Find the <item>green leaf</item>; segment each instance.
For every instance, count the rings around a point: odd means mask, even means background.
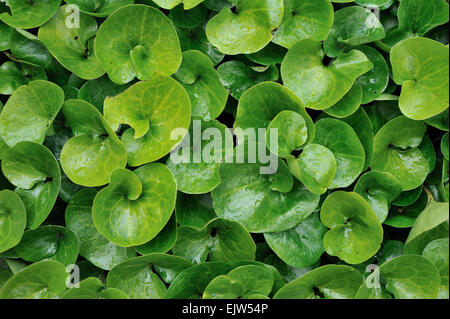
[[[12,32],[13,34],[14,29],[9,26],[1,21],[0,22],[0,51],[5,51],[9,49],[10,47],[10,39]]]
[[[11,95],[18,88],[23,85],[35,80],[47,80],[47,76],[44,70],[40,68],[25,64],[21,64],[10,61],[7,61],[0,66],[0,75],[2,78],[2,83],[0,83],[0,94]]]
[[[99,279],[91,277],[86,279],[79,282],[78,287],[74,287],[66,291],[62,297],[62,299],[128,299],[128,296],[119,290],[114,288],[110,288],[106,289]]]
[[[390,294],[399,299],[437,299],[441,279],[438,271],[434,265],[424,257],[415,255],[406,255],[397,257],[383,264],[372,273],[366,280],[365,284],[362,285],[356,296],[357,299],[365,299],[386,298]]]
[[[236,11],[232,12],[229,8],[225,8],[218,14],[208,21],[206,31],[209,41],[223,53],[230,55],[254,53],[262,49],[272,40],[273,32],[282,22],[284,7],[283,0],[275,0],[270,2],[263,0],[236,0]]]
[[[182,5],[178,5],[172,9],[169,13],[169,18],[173,21],[174,25],[180,28],[195,28],[204,22],[209,12],[207,8],[201,5],[196,7],[189,10],[185,10]]]
[[[213,219],[217,217],[213,209],[213,203],[210,194],[196,195],[189,195],[178,192],[177,198],[176,209],[175,208],[177,223],[181,226],[191,226],[200,229],[202,228]]]
[[[16,274],[8,280],[0,291],[0,299],[57,299],[66,291],[66,278],[68,274],[64,265],[56,261],[42,261],[33,264],[24,269]]]
[[[80,88],[77,98],[88,102],[93,105],[103,114],[103,106],[104,100],[108,97],[112,97],[121,93],[129,87],[126,85],[120,85],[116,84],[109,80],[106,75],[97,79],[88,81],[83,84]]]
[[[300,223],[299,225],[286,231],[275,233],[265,233],[264,237],[271,249],[285,262],[291,266],[299,268],[310,266],[317,263],[325,250],[322,241],[327,229],[321,224],[318,213],[313,213],[313,214]]]
[[[448,132],[442,137],[441,142],[441,151],[447,161],[448,161],[450,157],[449,152],[449,134]]]
[[[192,50],[183,53],[183,61],[175,76],[180,82],[186,90],[190,98],[192,107],[192,116],[201,118],[205,120],[211,120],[216,118],[221,114],[225,107],[228,96],[227,90],[223,86],[216,71],[212,62],[209,57],[198,51]]]
[[[278,171],[272,175],[260,174],[261,163],[250,163],[246,157],[243,163],[239,164],[223,163],[220,168],[220,174],[222,178],[222,183],[212,191],[214,210],[219,217],[239,222],[251,232],[259,233],[264,232],[280,232],[295,227],[312,213],[317,207],[319,200],[319,196],[311,193],[298,182],[294,181],[291,188],[293,178],[285,164],[279,159]],[[235,159],[247,145],[241,144],[235,150]],[[278,181],[282,181],[283,188],[276,187]],[[251,148],[251,142],[247,146]]]
[[[362,102],[363,97],[363,93],[361,85],[357,82],[355,82],[352,87],[344,96],[344,97],[331,107],[324,110],[325,113],[334,117],[339,118],[345,118],[355,113],[359,108]]]
[[[362,75],[358,78],[356,82],[361,86],[363,95],[362,104],[367,104],[375,100],[381,96],[387,87],[389,82],[389,68],[387,63],[382,54],[375,49],[371,47],[367,46],[360,46],[355,48],[357,49],[365,54],[368,59],[372,62],[373,66],[372,70]]]
[[[229,129],[224,125],[217,121],[206,121],[194,120],[189,132],[182,141],[180,150],[174,150],[166,163],[167,167],[172,171],[177,181],[177,187],[181,192],[189,194],[201,194],[208,193],[219,185],[221,181],[219,170],[220,165],[226,155],[233,152],[232,135]],[[201,140],[195,138],[201,134]],[[198,125],[200,126],[197,130]]]
[[[187,10],[191,9],[195,7],[204,1],[205,0],[153,0],[154,3],[165,9],[171,9],[180,4],[184,4],[184,9]]]
[[[320,41],[326,39],[330,31],[333,24],[334,16],[333,7],[329,0],[284,0],[284,13],[282,22],[274,34],[273,42],[289,49],[297,42],[304,39],[311,39]]]
[[[324,48],[327,55],[331,57],[335,57],[338,56],[351,47],[373,42],[385,38],[385,31],[382,24],[374,13],[367,9],[359,6],[351,6],[339,10],[335,12],[334,22],[333,26],[324,43]]]
[[[1,164],[2,171],[5,176],[11,183],[17,187],[15,191],[21,198],[25,206],[27,214],[27,227],[31,229],[36,229],[47,217],[50,213],[58,196],[61,182],[61,176],[58,163],[52,153],[45,147],[39,144],[31,142],[19,142],[14,147],[7,149],[3,156]]]
[[[4,12],[0,13],[0,19],[7,24],[15,28],[28,29],[37,27],[43,24],[54,15],[60,6],[61,0],[41,0],[37,1],[19,0],[7,0],[6,4],[9,8],[10,12]]]
[[[50,52],[63,66],[83,79],[94,79],[102,76],[105,72],[96,57],[93,51],[93,39],[97,32],[97,23],[95,19],[83,13],[80,13],[79,20],[79,27],[77,28],[75,24],[77,21],[71,19],[76,13],[75,9],[68,6],[64,6],[59,9],[57,14],[43,26],[39,28],[38,38]]]
[[[267,66],[271,66],[277,64],[281,64],[287,52],[287,49],[281,46],[275,44],[272,42],[259,51],[245,56],[253,62],[259,64]]]
[[[108,183],[112,171],[117,168],[124,168],[126,165],[127,157],[125,148],[99,112],[93,105],[81,100],[67,100],[61,108],[66,119],[66,124],[70,126],[75,136],[68,141],[64,146],[61,152],[61,165],[64,171],[71,181],[79,185],[90,187],[102,186]]]
[[[438,239],[431,242],[426,246],[423,252],[423,256],[432,262],[438,269],[440,273],[441,277],[441,285],[439,293],[439,299],[448,299],[449,295],[449,238],[444,238],[442,239]]]
[[[205,263],[198,264],[185,270],[178,275],[174,280],[167,291],[166,299],[202,299],[204,290],[213,279],[221,275],[226,275],[232,268],[229,264],[222,262],[207,262]]]
[[[449,220],[449,203],[442,203],[432,200],[424,211],[419,215],[414,224],[405,243],[404,254],[422,254],[426,246],[433,240],[443,238],[448,238]]]
[[[170,283],[176,278],[178,274],[192,266],[188,261],[180,257],[162,254],[154,254],[150,255],[133,258],[113,268],[108,274],[106,282],[108,288],[116,288],[128,295],[130,299],[160,299],[165,298],[167,290],[164,282]]]
[[[11,55],[8,56],[14,61],[23,62],[38,67],[49,68],[53,62],[53,58],[51,55],[42,43],[35,39],[30,39],[16,31],[11,34],[10,38],[11,44],[10,49]]]
[[[125,169],[117,169],[112,173],[110,185],[98,193],[95,198],[92,209],[92,216],[94,224],[100,233],[110,241],[119,246],[127,247],[145,244],[152,239],[162,230],[169,220],[175,207],[176,193],[176,182],[170,170],[162,164],[156,163],[143,166],[133,172]]]
[[[331,189],[347,187],[354,182],[362,171],[365,161],[365,151],[358,137],[353,129],[346,123],[336,119],[320,119],[316,124],[316,134],[314,142],[327,148],[333,153],[337,162],[337,166],[336,175],[332,183],[327,187]]]
[[[429,165],[426,159],[418,147],[421,143],[426,130],[426,125],[422,122],[411,120],[403,116],[401,116],[392,120],[382,127],[376,135],[374,141],[374,150],[372,158],[371,167],[374,170],[378,170],[390,173],[399,180],[402,185],[404,191],[412,190],[420,186],[424,181],[429,171]]]
[[[172,250],[174,254],[185,258],[196,264],[202,263],[207,260],[212,261],[253,260],[255,259],[256,246],[252,238],[246,229],[238,223],[222,219],[214,219],[201,229],[199,229],[189,226],[184,226],[179,229],[178,239],[176,244]]]
[[[287,161],[289,166],[290,172],[306,186],[312,193],[321,195],[326,192],[328,188],[332,183],[335,178],[337,170],[337,162],[333,153],[327,148],[318,144],[310,144],[305,147],[300,155],[297,159],[288,158]]]
[[[297,279],[291,282],[279,290],[273,299],[352,299],[356,294],[362,282],[361,274],[355,269],[351,267],[342,265],[326,265],[309,272]]]
[[[122,134],[122,142],[128,151],[128,165],[133,166],[138,166],[155,161],[166,155],[181,142],[189,127],[191,116],[191,107],[188,95],[182,86],[169,76],[159,73],[150,80],[136,83],[122,93],[113,97],[106,98],[104,104],[104,112],[106,120],[114,130],[118,130],[119,124],[126,124],[132,126]],[[173,135],[175,129],[179,129],[179,134]]]
[[[433,40],[422,38],[415,38],[405,40],[400,42],[392,48],[390,57],[393,70],[393,77],[396,83],[402,86],[402,90],[399,103],[400,109],[404,115],[412,119],[421,120],[427,119],[444,111],[449,107],[449,95],[448,88],[449,70],[448,66],[449,54],[449,48],[442,44]]]
[[[398,42],[404,39],[423,36],[429,31],[449,21],[449,8],[448,3],[444,0],[405,0],[400,2],[397,13],[398,19],[398,27],[389,32],[383,42],[383,44],[390,48]]]
[[[267,81],[277,81],[279,78],[279,70],[274,66],[270,66],[267,68],[252,67],[240,61],[228,61],[220,65],[217,70],[224,87],[229,90],[231,95],[236,99],[239,100],[243,93],[255,85]]]
[[[360,51],[356,50],[341,54],[328,65],[323,64],[324,54],[321,42],[315,40],[307,39],[298,42],[289,50],[281,66],[281,74],[285,85],[295,93],[306,107],[319,110],[323,110],[331,107],[341,100],[352,87],[356,79],[363,74],[371,70],[373,66],[372,62]]]
[[[94,199],[97,193],[95,189],[90,188],[79,191],[75,194],[70,201],[65,213],[65,220],[67,227],[75,233],[79,239],[79,249],[80,255],[88,260],[94,265],[105,270],[109,270],[128,259],[136,256],[135,252],[130,248],[124,248],[116,245],[109,241],[98,232],[93,223],[92,218],[92,207]]]
[[[325,234],[324,241],[324,247],[329,255],[336,256],[350,264],[358,264],[364,262],[374,255],[379,250],[383,237],[383,229],[375,213],[365,199],[356,193],[337,191],[328,196],[322,205],[320,217],[323,224],[331,230]]]
[[[381,223],[385,221],[388,215],[391,203],[399,196],[402,191],[402,184],[391,174],[387,172],[377,171],[369,171],[361,176],[355,186],[354,191],[363,197],[371,206]]]
[[[95,54],[111,80],[118,84],[124,84],[130,82],[136,77],[140,80],[151,80],[156,71],[171,75],[177,71],[182,59],[180,45],[175,29],[171,21],[160,11],[149,6],[141,5],[129,5],[119,9],[109,16],[99,29],[95,42]],[[152,32],[145,32],[145,30],[152,30]]]
[[[249,128],[257,130],[261,128],[268,128],[273,119],[282,111],[291,111],[297,113],[303,118],[306,123],[308,134],[308,138],[306,143],[310,143],[314,138],[315,132],[314,125],[310,116],[309,116],[300,100],[287,88],[275,82],[266,82],[255,85],[244,93],[239,101],[235,124],[233,126],[237,135],[237,129],[241,129],[245,132]]]
[[[106,17],[116,10],[126,5],[133,4],[134,0],[75,0],[65,0],[66,3],[76,5],[78,6],[80,10],[93,16],[98,17]]]
[[[7,145],[11,147],[22,141],[29,141],[39,143],[43,142],[47,131],[58,113],[64,101],[64,92],[60,87],[50,82],[44,81],[34,81],[17,89],[9,99],[0,115],[0,136]]]
[[[0,195],[0,252],[4,252],[11,248],[15,247],[20,242],[26,226],[26,210],[22,201],[18,195],[9,190],[1,190]]]
[[[219,276],[212,280],[205,289],[203,296],[203,299],[254,299],[254,295],[268,296],[272,289],[274,282],[273,274],[268,270],[262,267],[254,265],[246,265],[234,269],[226,275]]]
[[[19,245],[15,249],[19,257],[28,262],[36,262],[46,259],[55,260],[66,266],[74,264],[78,258],[79,248],[78,239],[72,231],[64,227],[58,226],[49,225],[45,226],[42,226],[34,230],[29,230],[25,232]]]

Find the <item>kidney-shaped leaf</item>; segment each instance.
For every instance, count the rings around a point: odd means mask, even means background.
[[[43,261],[32,264],[16,274],[7,281],[0,291],[0,299],[53,299],[60,298],[66,289],[66,278],[68,274],[64,265],[56,261]]]
[[[229,8],[225,8],[208,22],[206,30],[208,40],[223,53],[230,55],[255,53],[265,47],[272,39],[272,33],[280,24],[282,20],[284,8],[283,0],[274,0],[270,1],[262,0],[236,0],[236,12],[232,12]]]
[[[132,299],[160,299],[165,298],[167,290],[165,283],[170,283],[175,279],[178,274],[192,266],[188,261],[183,258],[176,256],[161,254],[152,254],[133,258],[113,268],[108,274],[106,281],[107,287],[119,289]]]
[[[20,242],[26,226],[26,212],[24,204],[18,195],[9,190],[0,191],[0,253],[6,251],[15,246]]]
[[[176,245],[172,250],[174,254],[186,258],[195,264],[202,263],[209,259],[209,261],[255,260],[255,256],[256,246],[252,238],[246,229],[238,223],[222,219],[214,219],[206,225],[200,230],[189,226],[180,227]]]
[[[325,234],[324,241],[325,250],[332,256],[336,256],[350,264],[358,264],[364,262],[374,255],[379,250],[383,237],[383,229],[376,215],[368,203],[357,193],[338,191],[329,195],[322,205],[320,217],[323,224],[331,229]]]
[[[162,230],[169,220],[175,207],[176,195],[176,182],[170,170],[162,164],[155,163],[143,166],[133,172],[125,169],[117,169],[112,173],[110,185],[98,193],[94,200],[92,211],[93,222],[99,232],[109,240],[119,246],[127,247],[145,244],[152,239]]]
[[[62,168],[71,181],[79,185],[90,187],[102,186],[108,183],[112,171],[117,168],[123,168],[126,166],[127,158],[126,150],[97,109],[89,103],[82,100],[67,100],[62,109],[67,123],[71,128],[74,135],[64,146],[60,156]]]
[[[349,266],[339,265],[326,265],[309,272],[280,289],[274,297],[274,299],[352,299],[356,294],[362,282],[362,277],[358,270]]]
[[[41,0],[37,1],[21,0],[7,0],[6,5],[10,8],[10,13],[6,12],[0,13],[0,19],[7,24],[15,28],[28,29],[37,27],[43,24],[55,14],[62,0]]]
[[[81,78],[86,79],[94,79],[99,77],[105,73],[105,72],[97,59],[93,51],[93,43],[97,30],[97,23],[94,18],[83,13],[80,13],[79,20],[79,26],[75,25],[76,22],[71,19],[73,15],[78,13],[72,8],[65,6],[60,8],[57,14],[49,21],[39,29],[38,38],[58,61],[66,68],[74,73]]]
[[[187,132],[191,118],[191,106],[188,94],[178,82],[166,75],[158,73],[150,80],[136,83],[119,95],[106,98],[104,105],[105,118],[115,131],[121,123],[132,126],[122,134],[122,142],[128,151],[128,165],[133,166],[138,166],[158,160],[169,153],[176,145],[180,143]],[[173,135],[175,129],[180,130],[179,134]]]
[[[172,23],[162,12],[152,7],[143,5],[129,5],[119,9],[109,16],[99,29],[95,42],[95,53],[98,59],[112,81],[118,84],[124,84],[130,82],[136,77],[140,80],[150,80],[157,71],[170,75],[176,72],[180,65],[182,58],[179,39]]]
[[[17,143],[23,141],[29,141],[39,143],[43,142],[47,131],[60,109],[64,101],[64,93],[62,89],[54,83],[38,80],[18,88],[8,100],[3,110],[0,114],[0,136],[7,145],[11,147]]]
[[[416,120],[424,120],[443,112],[449,107],[449,69],[448,65],[449,57],[449,48],[446,46],[434,40],[423,38],[414,38],[405,40],[400,42],[392,48],[390,57],[393,70],[393,77],[396,83],[402,86],[402,90],[399,103],[400,109],[405,116]]]
[[[379,130],[374,139],[374,150],[370,167],[374,170],[384,171],[392,174],[402,185],[404,191],[408,191],[419,187],[424,181],[428,174],[429,169],[429,165],[425,157],[418,148],[421,143],[426,131],[426,125],[422,122],[409,119],[403,116],[400,116],[390,121]]]
[[[324,65],[323,59],[324,55],[321,42],[310,39],[306,39],[298,42],[289,50],[282,64],[281,69],[282,78],[285,85],[295,93],[306,107],[314,109],[323,110],[331,107],[341,100],[344,96],[352,87],[356,79],[361,75],[371,70],[373,66],[372,62],[360,51],[354,49],[348,53],[344,53],[335,59],[328,65]]]
[[[5,151],[1,164],[2,171],[5,176],[11,183],[17,187],[15,191],[21,198],[26,208],[27,214],[27,227],[33,229],[37,228],[49,215],[58,196],[61,182],[61,175],[58,163],[53,154],[45,147],[39,144],[32,142],[21,142]]]

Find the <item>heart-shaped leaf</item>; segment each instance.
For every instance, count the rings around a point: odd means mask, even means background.
[[[111,80],[118,84],[124,84],[130,82],[136,77],[140,80],[151,80],[156,71],[170,75],[176,72],[180,65],[182,59],[180,45],[175,28],[170,20],[160,11],[149,6],[141,5],[129,5],[119,9],[109,16],[99,29],[95,42],[95,54]],[[152,32],[145,32],[145,30],[152,30]]]
[[[220,174],[222,178],[222,183],[212,191],[214,210],[219,217],[239,222],[251,232],[259,233],[264,232],[278,232],[293,228],[310,215],[318,205],[319,196],[311,193],[298,182],[294,181],[285,163],[278,159],[278,170],[274,173],[269,175],[260,173],[263,166],[260,162],[252,163],[245,153],[244,162],[239,164],[223,163],[220,168]],[[235,151],[233,163],[237,162],[238,156],[242,153],[246,146],[250,149],[249,153],[256,152],[251,143],[238,145]]]
[[[306,107],[314,109],[323,110],[331,107],[341,100],[352,87],[356,79],[363,74],[371,70],[373,65],[367,57],[361,51],[353,50],[348,53],[344,53],[332,61],[328,66],[323,63],[324,53],[321,42],[315,40],[307,39],[298,42],[289,50],[281,66],[281,73],[284,84],[295,93]]]
[[[78,6],[80,10],[96,17],[106,17],[116,10],[123,6],[132,4],[135,2],[132,0],[65,0],[66,3]]]
[[[448,66],[449,54],[449,48],[442,44],[436,41],[424,38],[414,38],[405,40],[400,42],[392,48],[390,57],[393,70],[393,76],[396,83],[402,86],[402,90],[399,103],[400,109],[405,116],[417,120],[424,120],[436,115],[446,110],[449,106],[449,93],[448,89],[449,81],[449,70]]]
[[[233,97],[238,100],[240,99],[243,93],[256,84],[267,81],[277,81],[279,78],[279,70],[274,66],[270,66],[266,68],[262,67],[252,67],[240,61],[228,61],[220,65],[217,70],[223,84],[230,92]]]
[[[110,288],[106,289],[99,279],[91,277],[86,279],[79,282],[78,287],[74,287],[66,291],[62,297],[62,299],[128,299],[128,296],[119,290],[114,288]]]
[[[407,0],[405,1],[400,1],[397,12],[398,22],[398,26],[388,33],[382,43],[388,50],[398,42],[404,39],[423,36],[429,31],[449,21],[449,4],[444,0]]]
[[[26,210],[22,201],[18,195],[9,190],[1,190],[0,195],[0,252],[4,252],[11,248],[15,247],[20,241],[23,235],[26,224]]]
[[[155,161],[166,155],[181,142],[187,132],[191,118],[191,108],[189,96],[181,85],[169,76],[158,73],[151,80],[136,83],[118,96],[105,98],[104,109],[105,118],[114,130],[118,130],[119,124],[126,124],[132,127],[122,134],[122,142],[128,151],[128,165],[137,166]],[[173,137],[173,130],[178,129],[181,133]]]
[[[351,267],[342,265],[326,265],[311,271],[281,288],[274,297],[274,299],[331,299],[352,299],[356,294],[362,282],[362,277],[358,270]]]
[[[104,100],[108,97],[112,97],[121,93],[129,87],[126,85],[120,85],[113,83],[106,75],[94,80],[86,81],[80,88],[77,98],[88,102],[95,106],[102,114],[103,112],[103,106]]]
[[[325,193],[328,188],[332,183],[336,176],[337,168],[337,161],[332,151],[322,145],[316,144],[310,144],[305,147],[300,155],[297,159],[289,158],[287,160],[291,173],[305,185],[312,193],[321,195],[321,194]]]
[[[170,251],[175,245],[178,237],[178,232],[176,216],[177,215],[173,214],[169,221],[163,229],[159,232],[157,236],[145,244],[139,246],[135,246],[134,249],[137,252],[142,255],[147,255],[155,253],[166,253]]]
[[[0,136],[7,145],[11,147],[22,141],[29,141],[39,143],[43,142],[47,131],[58,113],[64,101],[64,92],[60,87],[53,83],[45,81],[34,81],[17,89],[9,99],[0,115]]]
[[[336,256],[350,264],[358,264],[364,262],[374,255],[379,250],[383,236],[383,229],[375,213],[365,199],[356,193],[338,191],[329,195],[322,205],[320,217],[323,224],[331,229],[325,234],[324,241],[324,247],[329,255]]]
[[[173,151],[166,164],[174,175],[177,181],[177,187],[181,192],[191,194],[203,194],[209,192],[219,185],[221,181],[219,170],[220,165],[226,155],[233,152],[232,135],[229,129],[224,125],[217,121],[206,121],[194,120],[189,132],[180,145],[182,149]],[[201,140],[196,138],[201,134]]]
[[[109,241],[98,232],[93,223],[92,218],[92,207],[94,199],[97,193],[94,189],[90,188],[81,190],[74,195],[70,201],[65,213],[65,220],[67,227],[75,233],[79,239],[80,248],[79,246],[80,255],[88,260],[94,265],[102,269],[109,270],[128,259],[136,256],[135,252],[130,248],[125,248],[117,246]]]
[[[331,107],[324,110],[325,113],[334,117],[339,118],[345,118],[355,113],[361,105],[363,97],[363,91],[361,86],[359,83],[355,82],[352,87],[344,96],[344,97]]]
[[[385,221],[389,212],[391,202],[399,196],[402,191],[402,184],[391,174],[387,172],[377,171],[369,171],[360,177],[354,188],[354,191],[363,197],[371,206],[381,223]]]
[[[95,19],[81,12],[78,21],[72,21],[73,15],[78,13],[68,5],[60,8],[56,15],[38,30],[38,38],[58,61],[66,68],[81,78],[86,79],[94,79],[99,77],[105,73],[105,72],[97,59],[93,51],[93,44],[94,38],[97,32],[97,23]],[[79,25],[75,24],[79,21]]]
[[[11,44],[10,49],[11,54],[10,58],[15,61],[23,62],[35,66],[45,68],[50,68],[54,62],[52,56],[42,43],[35,39],[30,39],[25,36],[17,31],[13,31],[10,37]]]
[[[205,289],[203,296],[203,299],[261,299],[261,297],[268,296],[271,291],[274,284],[274,278],[272,273],[268,270],[262,267],[254,265],[246,265],[234,269],[226,275],[219,276],[212,280]]]
[[[190,98],[192,107],[192,116],[201,118],[208,121],[217,118],[222,112],[226,104],[228,96],[227,90],[223,86],[216,71],[212,62],[209,57],[198,51],[192,50],[183,53],[183,61],[175,76],[181,83],[186,90]]]
[[[43,24],[54,15],[60,6],[61,0],[41,0],[37,1],[19,0],[7,0],[6,4],[9,8],[10,12],[4,12],[0,13],[0,20],[15,28],[28,29],[37,27]]]
[[[117,169],[112,173],[110,185],[99,192],[95,198],[92,209],[92,217],[95,226],[101,234],[116,245],[127,247],[145,244],[152,239],[162,230],[169,220],[175,207],[176,193],[176,182],[170,170],[162,164],[156,163],[143,166],[133,172],[125,169]]]
[[[29,230],[25,232],[19,245],[14,248],[20,258],[29,262],[35,262],[48,259],[58,261],[66,266],[76,263],[79,251],[78,239],[72,231],[64,227],[58,226],[48,225],[46,226],[42,226],[34,230]]]
[[[66,289],[66,278],[68,274],[65,266],[57,261],[42,261],[40,262],[34,263],[24,269],[16,274],[7,281],[0,291],[0,299],[55,299],[60,298]]]
[[[196,264],[202,263],[207,260],[212,261],[253,260],[255,259],[256,246],[252,238],[246,229],[238,223],[222,219],[214,219],[206,225],[200,230],[190,226],[184,226],[180,228],[177,242],[175,246],[172,250],[174,254],[185,258]]]
[[[45,147],[39,144],[31,142],[20,142],[13,147],[8,149],[3,156],[1,164],[2,171],[5,176],[11,183],[17,187],[15,191],[21,198],[26,208],[27,214],[27,227],[31,229],[36,229],[47,217],[50,213],[58,196],[61,180],[59,165],[52,153]]]
[[[291,111],[297,113],[306,122],[307,134],[307,139],[306,143],[310,143],[314,138],[315,131],[313,122],[299,99],[290,91],[285,87],[277,83],[271,82],[265,82],[254,86],[243,94],[239,102],[234,129],[241,129],[245,131],[250,128],[257,130],[263,128],[268,128],[271,122],[283,111]],[[282,105],[279,101],[283,101]]]
[[[338,56],[351,47],[377,41],[385,37],[385,30],[375,14],[366,8],[359,6],[351,6],[339,10],[335,12],[333,26],[324,43],[324,48],[327,55],[331,57],[335,57]]]
[[[236,0],[236,12],[232,12],[229,8],[225,8],[218,14],[209,20],[206,30],[208,40],[223,53],[230,55],[254,53],[262,49],[272,40],[273,32],[282,22],[284,7],[283,0],[274,0],[269,2],[264,0]]]
[[[174,280],[167,291],[166,298],[169,299],[201,299],[205,289],[212,280],[218,276],[227,274],[232,268],[229,264],[222,262],[207,262],[205,263],[198,264],[181,272]]]
[[[289,49],[297,42],[304,39],[325,40],[332,27],[334,16],[333,7],[329,0],[284,0],[284,13],[282,22],[274,34],[273,42]]]
[[[165,297],[167,290],[164,282],[171,283],[178,274],[192,266],[188,261],[183,258],[176,256],[161,254],[150,255],[133,258],[113,268],[108,274],[106,281],[107,287],[119,289],[132,299],[161,299]]]
[[[439,299],[448,299],[449,295],[449,238],[441,238],[443,239],[438,239],[431,242],[426,246],[423,252],[423,256],[433,263],[439,271],[441,278],[441,285],[439,293]]]
[[[64,146],[61,152],[61,166],[68,177],[75,183],[83,186],[92,187],[101,186],[107,184],[113,170],[117,168],[124,168],[126,165],[127,157],[125,148],[95,107],[85,101],[79,100],[68,100],[64,104],[62,109],[67,123],[71,128],[75,136],[68,141]]]
[[[265,233],[264,236],[271,249],[286,263],[294,267],[301,268],[313,265],[318,261],[325,250],[322,241],[327,229],[321,224],[318,213],[314,213],[303,221],[297,226],[284,232],[272,233]]]
[[[438,295],[441,279],[438,271],[434,265],[424,257],[415,255],[407,255],[397,257],[383,264],[378,268],[366,279],[366,283],[362,285],[355,298],[362,299],[387,298],[390,294],[399,299],[436,299]]]
[[[7,61],[0,66],[0,76],[3,78],[2,83],[0,83],[0,94],[11,95],[19,87],[32,81],[39,80],[47,80],[47,76],[44,70],[40,68],[25,64],[21,64],[10,61]]]
[[[206,18],[209,12],[205,6],[201,5],[196,7],[189,10],[185,10],[182,5],[178,5],[172,9],[169,13],[169,17],[174,24],[176,26],[180,28],[195,28],[202,24]]]
[[[189,195],[181,193],[178,193],[177,197],[176,210],[176,215],[177,223],[181,226],[191,226],[200,229],[204,227],[209,222],[217,217],[214,211],[213,207],[213,203],[210,194],[198,195]]]
[[[365,161],[365,151],[358,137],[353,129],[346,123],[336,119],[321,119],[316,124],[316,134],[314,142],[315,144],[319,144],[327,148],[333,153],[337,163],[336,175],[333,181],[329,187],[330,189],[348,187],[354,182],[362,171]]]
[[[426,130],[426,125],[422,122],[411,120],[403,116],[401,116],[392,120],[381,128],[375,137],[374,142],[374,150],[372,158],[371,169],[383,171],[390,173],[399,180],[402,185],[404,191],[415,189],[423,183],[428,174],[429,168],[429,164],[421,151],[417,148],[421,143]]]

